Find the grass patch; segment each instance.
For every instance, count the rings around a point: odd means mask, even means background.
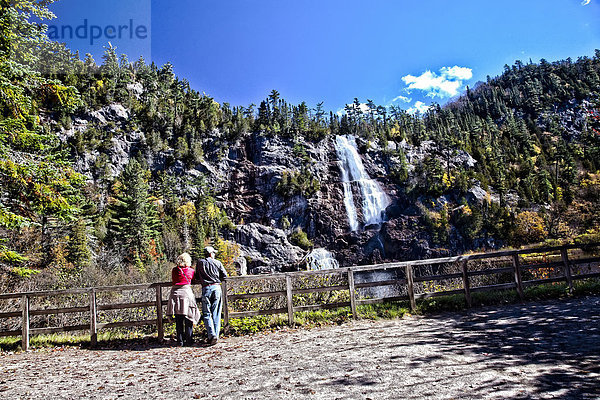
[[[79,335],[75,334],[59,333],[54,334],[40,335],[34,335],[30,336],[30,349],[54,348],[59,347],[75,347],[86,348],[90,346],[90,334],[85,334]],[[148,339],[148,333],[142,330],[127,330],[114,330],[99,332],[97,337],[98,347],[102,347],[128,341],[144,339]],[[4,337],[0,338],[0,351],[21,351],[21,336],[17,337]]]
[[[509,289],[507,290],[500,290],[488,292],[480,292],[472,293],[472,303],[474,307],[485,306],[489,306],[507,304],[512,304],[516,303],[520,301],[517,291],[514,289]]]
[[[567,283],[555,283],[551,284],[547,284],[530,287],[524,290],[525,300],[530,301],[565,298],[569,296],[569,289]],[[587,279],[585,280],[580,280],[573,282],[573,296],[579,296],[596,295],[600,294],[600,280],[592,279]]]
[[[230,320],[230,323],[228,335],[235,336],[241,336],[254,334],[263,331],[276,330],[288,325],[287,324],[287,317],[282,315],[275,315],[271,316],[262,316],[242,318],[238,318]]]
[[[467,308],[466,301],[463,295],[450,295],[417,301],[417,308],[416,312],[420,314],[428,314],[445,311],[459,311]],[[569,289],[567,283],[554,283],[534,286],[523,289],[524,301],[538,301],[565,298],[569,296]],[[485,292],[478,292],[472,293],[472,301],[473,307],[489,306],[518,303],[520,299],[515,289],[503,290]],[[590,280],[575,281],[573,284],[573,296],[600,295],[600,280],[588,279]]]
[[[573,294],[577,296],[595,295],[600,294],[600,280],[596,279],[589,279],[585,280],[577,281],[574,285],[574,290]]]
[[[357,307],[359,318],[375,320],[380,319],[388,319],[401,318],[405,315],[410,313],[410,306],[408,301],[395,301],[397,302],[382,303],[367,305],[362,305]]]
[[[342,307],[337,309],[300,312],[294,313],[294,322],[296,325],[310,328],[314,327],[330,325],[339,325],[353,318],[349,307]]]
[[[524,289],[524,294],[525,300],[530,301],[542,300],[551,299],[556,299],[563,298],[568,296],[568,287],[566,283],[555,283],[553,284],[546,284],[528,287],[529,288]]]
[[[449,295],[447,296],[443,296],[432,298],[420,300],[417,301],[417,307],[415,312],[419,314],[423,314],[434,313],[444,311],[456,311],[461,310],[466,308],[466,304],[464,296],[460,295]]]

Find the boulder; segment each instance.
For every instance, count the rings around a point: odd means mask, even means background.
[[[283,271],[295,269],[296,265],[303,259],[305,251],[300,248],[290,243],[284,231],[280,229],[259,224],[260,223],[251,223],[237,226],[234,234],[235,240],[240,246],[242,251],[242,255],[248,260],[248,266],[250,271],[260,268],[267,270],[278,271]]]
[[[105,124],[109,121],[121,121],[129,119],[129,111],[119,104],[114,103],[100,109],[100,110],[90,112],[88,119],[101,124]]]
[[[476,185],[469,189],[466,194],[467,201],[471,204],[482,204],[490,198],[490,194],[478,185]]]
[[[238,276],[243,276],[248,274],[247,267],[247,261],[245,257],[241,256],[240,256],[235,259],[234,258],[233,264],[236,270]]]
[[[142,94],[143,94],[144,90],[143,86],[141,83],[137,82],[135,83],[131,83],[127,84],[127,90],[131,93],[137,98],[139,99]]]

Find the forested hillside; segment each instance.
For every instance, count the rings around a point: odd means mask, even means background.
[[[506,66],[503,74],[471,87],[464,95],[444,106],[434,105],[423,115],[353,99],[341,116],[318,105],[288,104],[275,89],[259,105],[233,106],[192,89],[187,81],[174,75],[172,65],[157,66],[142,59],[132,62],[108,44],[101,63],[74,53],[49,39],[27,17],[49,17],[47,9],[32,0],[1,1],[0,106],[0,292],[28,284],[51,288],[167,278],[168,262],[185,249],[197,257],[205,243],[214,244],[232,273],[246,265],[252,273],[304,268],[303,258],[314,246],[330,249],[342,265],[414,258],[555,240],[599,240],[600,230],[600,50],[592,57]],[[381,223],[369,225],[359,210],[359,229],[349,227],[339,162],[334,146],[338,135],[353,135],[367,172],[382,188],[390,200]],[[356,198],[358,187],[349,185]]]

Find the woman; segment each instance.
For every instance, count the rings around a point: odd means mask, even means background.
[[[200,311],[198,310],[194,294],[191,287],[191,283],[194,277],[194,270],[191,266],[191,256],[187,253],[183,253],[177,258],[176,265],[172,271],[172,287],[169,299],[167,313],[169,315],[175,315],[177,341],[177,345],[182,346],[191,346],[193,343],[192,335],[193,327],[200,319]]]

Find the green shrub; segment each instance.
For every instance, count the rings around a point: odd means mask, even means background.
[[[314,177],[310,171],[304,169],[300,172],[293,171],[289,172],[287,171],[283,172],[281,180],[277,184],[275,190],[280,196],[287,198],[297,195],[301,195],[308,198],[313,196],[316,192],[320,191],[320,183],[318,179]]]
[[[12,273],[22,278],[26,279],[31,277],[40,273],[40,271],[38,270],[32,269],[25,267],[12,267],[11,270]]]
[[[290,242],[300,247],[305,250],[307,250],[313,247],[313,243],[308,239],[307,235],[301,228],[297,228],[289,237]]]

